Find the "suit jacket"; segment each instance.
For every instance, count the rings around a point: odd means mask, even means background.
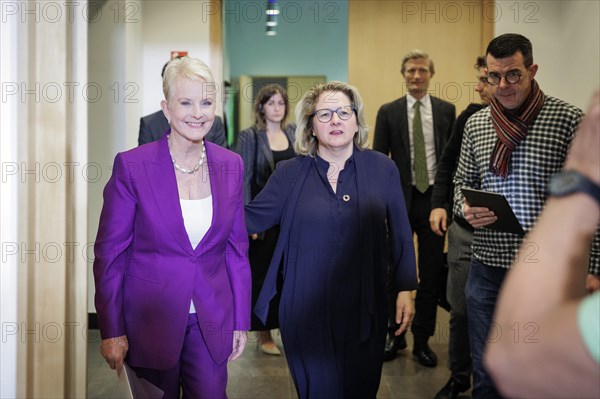
[[[395,101],[382,105],[377,114],[374,138],[373,149],[386,154],[390,154],[400,172],[402,187],[408,209],[410,210],[413,186],[411,174],[412,170],[409,135],[409,124],[407,112],[407,97],[403,96]],[[451,134],[456,112],[454,105],[430,95],[432,107],[436,160],[439,161],[444,148]]]
[[[399,175],[393,164],[388,158],[369,150],[361,151],[354,147],[354,157],[357,173],[358,200],[361,242],[361,283],[360,301],[361,329],[360,336],[364,341],[371,334],[375,323],[386,323],[386,309],[385,280],[387,263],[387,233],[391,234],[392,256],[393,260],[390,264],[390,275],[394,277],[399,291],[415,290],[417,286],[414,246],[406,209],[399,184]],[[295,213],[308,171],[315,159],[307,156],[298,156],[280,163],[265,187],[250,204],[246,205],[246,221],[249,234],[264,231],[276,224],[280,224],[280,235],[264,283],[254,310],[261,320],[266,320],[270,304],[277,291],[277,281],[281,261],[285,261],[283,275],[285,280],[287,264],[298,265],[289,254],[297,250],[297,243],[289,242],[290,230],[294,228]]]
[[[140,118],[140,126],[138,140],[138,145],[141,145],[158,140],[163,136],[170,127],[162,109],[152,114]],[[222,120],[219,116],[215,116],[214,122],[206,136],[206,140],[214,143],[222,147],[227,148],[226,136]]]
[[[461,216],[456,215],[452,215],[453,203],[454,186],[452,181],[457,168],[460,155],[464,128],[468,119],[475,113],[488,106],[484,104],[471,103],[457,118],[453,127],[452,133],[439,160],[431,199],[432,204],[432,208],[445,208],[448,216],[456,218]],[[461,225],[466,228],[472,231],[473,229],[471,225],[463,219]]]
[[[126,361],[134,366],[164,370],[173,367],[179,359],[188,320],[190,303],[193,298],[203,337],[214,360],[219,363],[225,362],[232,351],[232,331],[250,329],[251,286],[249,262],[247,258],[248,240],[244,219],[242,178],[243,166],[239,156],[212,143],[205,144],[212,193],[213,223],[197,247],[192,249],[183,221],[175,173],[169,153],[167,139],[164,135],[159,141],[117,154],[111,177],[104,190],[104,202],[94,249],[94,274],[96,290],[95,302],[102,339],[126,335],[130,345]]]
[[[244,162],[244,204],[250,203],[252,196],[257,194],[252,192],[252,186],[254,185],[259,192],[262,189],[275,169],[275,165],[272,152],[269,144],[267,135],[265,129],[257,130],[253,127],[240,132],[236,143],[235,150],[242,158]],[[284,131],[292,148],[295,140],[295,124],[289,124]]]

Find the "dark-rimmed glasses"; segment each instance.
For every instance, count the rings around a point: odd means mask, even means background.
[[[315,111],[312,115],[316,117],[320,122],[325,123],[329,122],[332,118],[335,112],[341,120],[347,120],[351,118],[353,114],[356,110],[353,106],[343,106],[334,110],[328,109],[320,109]]]
[[[491,85],[499,85],[503,77],[508,84],[515,84],[519,81],[522,74],[518,71],[511,71],[503,76],[496,73],[489,73],[486,78],[487,82]]]

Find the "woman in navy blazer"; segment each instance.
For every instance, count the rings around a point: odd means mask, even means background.
[[[248,241],[243,214],[243,165],[240,156],[204,140],[215,118],[216,88],[210,70],[202,61],[186,57],[169,62],[163,82],[165,97],[161,105],[171,127],[170,132],[159,140],[116,155],[112,177],[104,189],[104,200],[95,247],[94,273],[96,288],[95,302],[102,339],[101,352],[110,366],[120,372],[125,360],[138,376],[147,379],[165,392],[165,398],[179,398],[181,388],[188,398],[226,398],[227,361],[242,355],[250,323],[250,271],[247,256]]]
[[[295,124],[287,125],[286,120],[288,113],[289,103],[286,90],[278,84],[270,84],[261,88],[254,101],[254,109],[255,121],[254,126],[241,132],[238,137],[235,150],[242,158],[244,162],[244,203],[246,204],[260,192],[275,169],[277,163],[295,157],[293,145],[295,136]],[[270,229],[260,234],[253,234],[250,242],[249,257],[252,273],[252,306],[255,304],[262,286],[276,245],[279,229],[277,225]],[[277,314],[278,308],[276,299],[265,322],[261,322],[253,313],[251,317],[251,330],[258,331],[258,343],[264,353],[279,356],[281,352],[273,340],[270,330],[278,328],[279,324]]]
[[[414,310],[410,293],[417,285],[414,248],[398,171],[394,163],[385,155],[366,149],[367,134],[362,101],[355,87],[339,82],[315,85],[305,95],[296,108],[297,123],[296,150],[300,155],[279,165],[263,189],[246,208],[246,223],[250,233],[262,231],[276,224],[281,225],[281,231],[263,288],[254,310],[264,321],[275,294],[280,290],[279,320],[286,356],[299,398],[360,399],[375,398],[380,382],[387,324],[386,297],[387,243],[390,236],[393,262],[390,266],[399,292],[396,299],[398,334],[406,330],[412,319]],[[281,272],[284,282],[281,287],[276,283]]]

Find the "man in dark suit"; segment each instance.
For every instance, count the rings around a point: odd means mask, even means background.
[[[138,140],[138,146],[158,140],[170,127],[167,119],[164,115],[162,109],[156,112],[140,118],[140,126]],[[227,148],[226,136],[222,120],[219,116],[215,116],[214,123],[204,139],[214,143],[222,147]],[[160,77],[164,77],[164,72],[169,62],[167,62],[163,67]]]
[[[438,358],[428,345],[429,336],[434,335],[439,291],[443,283],[443,254],[444,238],[433,233],[430,227],[429,216],[431,209],[431,194],[438,161],[449,137],[455,120],[455,106],[428,94],[429,81],[434,74],[433,61],[422,50],[414,50],[403,57],[401,72],[406,82],[408,94],[390,103],[382,105],[377,114],[373,149],[392,156],[400,172],[402,187],[412,229],[418,239],[418,254],[419,282],[415,304],[415,317],[411,328],[414,338],[413,354],[420,364],[429,367],[436,367]],[[390,360],[396,357],[397,351],[406,347],[405,336],[396,337],[390,333],[383,359]],[[397,327],[393,318],[395,313],[395,304],[390,302],[390,332],[396,331]],[[395,288],[391,287],[390,298],[395,298]]]

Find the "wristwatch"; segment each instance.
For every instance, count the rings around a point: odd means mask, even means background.
[[[584,175],[574,170],[567,170],[558,173],[552,176],[548,184],[548,188],[550,196],[562,197],[576,193],[581,192],[585,193],[594,198],[600,206],[600,185],[599,185],[592,181]]]

